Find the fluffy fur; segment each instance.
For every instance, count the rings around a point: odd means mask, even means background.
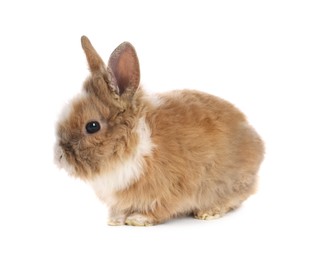
[[[187,90],[177,91],[149,96],[139,87],[140,73],[136,52],[131,44],[123,43],[113,52],[106,66],[87,38],[83,35],[82,43],[88,62],[91,74],[84,84],[83,93],[70,104],[66,114],[62,116],[57,126],[57,139],[55,155],[56,161],[73,175],[82,179],[91,185],[100,199],[108,204],[110,211],[109,225],[153,225],[183,214],[191,214],[200,219],[210,219],[218,217],[237,207],[248,197],[255,192],[258,170],[264,154],[263,142],[253,128],[248,124],[244,115],[231,104],[217,97],[202,92]],[[96,120],[101,126],[100,130],[92,134],[87,133],[86,123]]]

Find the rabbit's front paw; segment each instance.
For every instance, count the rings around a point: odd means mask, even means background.
[[[193,216],[197,219],[204,220],[210,220],[220,218],[222,215],[218,213],[213,213],[207,212],[201,213],[203,212],[196,214]]]
[[[142,214],[134,213],[126,218],[125,223],[126,225],[135,226],[150,226],[154,225],[154,224],[151,218],[148,216]]]
[[[200,210],[196,212],[194,212],[194,216],[196,219],[205,220],[210,220],[219,218],[223,216],[228,210],[229,209],[212,208],[214,209],[204,210]]]

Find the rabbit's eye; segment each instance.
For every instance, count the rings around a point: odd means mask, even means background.
[[[101,127],[99,122],[96,121],[92,121],[86,124],[86,129],[87,133],[91,134],[95,133],[99,131]]]

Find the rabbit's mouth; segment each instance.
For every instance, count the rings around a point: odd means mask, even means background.
[[[57,144],[55,146],[55,150],[54,159],[55,163],[58,167],[67,171],[68,173],[73,174],[74,172],[74,168],[68,163],[66,159],[65,154],[61,146]]]
[[[65,162],[66,164],[64,156],[65,157],[63,150],[60,146],[56,144],[55,146],[55,150],[54,159],[56,165],[60,168],[64,168],[64,166]]]

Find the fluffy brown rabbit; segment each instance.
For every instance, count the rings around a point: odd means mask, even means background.
[[[257,174],[264,152],[263,142],[253,128],[248,124],[244,115],[230,103],[212,95],[192,90],[174,91],[162,94],[148,95],[140,86],[140,72],[138,59],[134,47],[127,41],[118,46],[111,55],[107,67],[104,63],[87,38],[83,36],[81,40],[82,46],[87,58],[91,74],[85,82],[82,94],[75,98],[63,113],[57,127],[57,138],[55,154],[57,163],[72,175],[78,177],[91,185],[99,198],[109,206],[109,225],[128,225],[145,226],[161,223],[176,216],[193,214],[197,219],[211,219],[221,217],[227,212],[237,207],[256,190]]]

